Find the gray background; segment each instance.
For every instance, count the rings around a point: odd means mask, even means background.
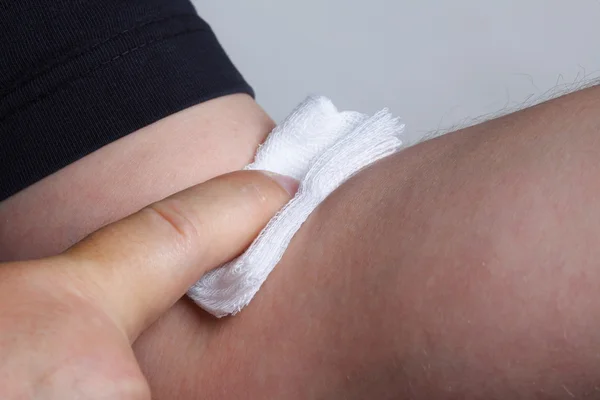
[[[340,108],[371,112],[386,106],[404,119],[410,132],[417,133],[472,123],[475,117],[517,108],[573,88],[600,75],[600,0],[363,0],[211,0],[194,0],[197,10],[213,27],[229,55],[257,92],[257,100],[275,120],[280,120],[309,93],[328,95]]]

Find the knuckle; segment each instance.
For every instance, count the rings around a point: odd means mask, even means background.
[[[163,224],[171,231],[171,235],[178,245],[186,249],[190,248],[197,243],[199,235],[198,222],[180,201],[173,199],[168,199],[153,204],[147,207],[145,211],[150,214],[153,219],[157,220],[159,224]]]

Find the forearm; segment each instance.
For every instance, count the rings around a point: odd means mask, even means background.
[[[24,259],[54,254],[63,250],[103,225],[121,218],[152,202],[217,175],[240,168],[251,160],[257,146],[272,128],[273,122],[248,95],[238,94],[211,100],[165,118],[104,147],[11,197],[0,204],[0,261]]]

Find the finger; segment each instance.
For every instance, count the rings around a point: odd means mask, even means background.
[[[147,207],[125,219],[109,225],[93,234],[63,254],[68,262],[77,264],[76,268],[71,269],[70,275],[76,274],[76,281],[88,290],[111,317],[125,330],[131,341],[184,294],[188,288],[206,272],[233,258],[246,248],[270,219],[290,198],[297,189],[297,182],[290,178],[256,171],[239,171],[216,178],[181,192]]]

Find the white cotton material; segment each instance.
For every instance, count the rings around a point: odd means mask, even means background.
[[[245,168],[251,170],[265,170],[293,177],[300,182],[298,193],[270,221],[242,256],[206,274],[188,290],[188,294],[199,306],[217,317],[235,314],[247,306],[282,257],[292,238],[311,213],[328,195],[359,170],[372,163],[397,151],[402,145],[401,137],[405,127],[385,109],[371,117],[355,112],[339,112],[329,99],[322,97],[310,97],[295,109],[289,117],[270,134],[264,144],[259,147],[254,162]]]

